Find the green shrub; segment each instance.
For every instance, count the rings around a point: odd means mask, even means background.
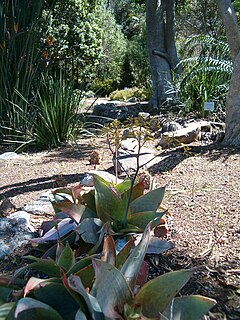
[[[145,101],[150,99],[152,92],[150,86],[146,87],[140,88],[136,88],[138,87],[124,89],[122,90],[117,90],[111,93],[109,96],[111,100],[122,100],[126,101],[134,97],[138,99],[140,101]]]
[[[103,49],[101,57],[100,55],[95,79],[91,82],[91,88],[97,93],[102,96],[108,95],[112,91],[119,87],[121,80],[121,74],[122,66],[124,62],[126,51],[127,42],[120,28],[116,23],[114,17],[111,12],[105,9],[100,11],[98,18],[100,22],[102,29],[102,47]]]
[[[226,42],[218,39],[215,39],[209,36],[201,36],[203,35],[193,37],[185,44],[182,50],[184,53],[184,59],[181,60],[181,64],[183,68],[183,74],[178,84],[179,88],[179,97],[183,104],[186,112],[193,111],[198,111],[203,117],[204,113],[204,102],[209,101],[214,101],[218,108],[224,109],[225,101],[228,90],[229,83],[232,72],[232,65],[229,48]]]

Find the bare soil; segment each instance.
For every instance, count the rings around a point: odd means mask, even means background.
[[[200,266],[191,282],[184,289],[182,294],[199,294],[208,296],[216,299],[218,304],[205,319],[240,319],[240,157],[240,150],[232,149],[224,149],[215,145],[204,145],[198,144],[172,149],[164,151],[166,158],[149,169],[150,174],[155,178],[155,183],[159,186],[166,185],[166,195],[163,204],[172,212],[172,218],[169,219],[170,239],[175,245],[174,249],[160,256],[151,256],[147,258],[150,265],[152,277],[167,271]],[[84,173],[95,168],[89,164],[89,158],[92,151],[96,150],[100,153],[101,161],[97,169],[111,172],[112,168],[111,154],[104,137],[80,140],[77,144],[45,152],[37,152],[22,154],[19,159],[0,162],[0,196],[8,198],[19,209],[56,185],[56,181],[63,180],[69,185],[78,184]],[[16,269],[21,262],[21,256],[27,249],[22,247],[13,257],[9,257],[0,263],[0,273],[5,273],[12,269]],[[42,221],[50,217],[44,216],[33,217],[32,222],[35,227],[39,226]]]

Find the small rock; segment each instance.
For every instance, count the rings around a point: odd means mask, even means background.
[[[30,215],[26,212],[20,211],[10,215],[8,218],[0,218],[0,258],[4,257],[4,256],[12,254],[16,248],[24,244],[28,243],[29,240],[34,237],[34,230],[30,223]]]
[[[36,200],[24,206],[24,209],[25,211],[36,215],[45,213],[46,214],[53,215],[55,214],[51,201],[50,202],[51,197],[51,193],[49,190],[49,192],[42,195]]]
[[[158,145],[164,148],[172,147],[181,145],[182,144],[188,144],[194,141],[200,140],[201,136],[201,127],[197,124],[192,123],[194,124],[191,124],[185,128],[180,129],[174,132],[167,132],[163,133],[159,141]]]
[[[0,215],[1,217],[5,217],[11,213],[15,211],[15,207],[13,203],[8,198],[4,198],[0,203]]]
[[[0,160],[8,160],[15,159],[19,158],[19,155],[17,153],[13,152],[6,152],[0,155]]]

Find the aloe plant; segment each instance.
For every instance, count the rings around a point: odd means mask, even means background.
[[[76,261],[75,253],[67,243],[64,247],[59,244],[59,253],[54,260],[49,259],[45,260],[32,257],[35,261],[17,272],[12,280],[0,278],[0,317],[7,319],[59,319],[87,319],[92,320],[103,319],[162,319],[162,314],[167,319],[198,320],[217,302],[211,299],[199,296],[175,297],[176,295],[192,276],[194,270],[190,269],[171,272],[160,276],[144,284],[139,288],[138,277],[142,267],[145,254],[150,243],[151,226],[148,224],[138,245],[134,247],[134,241],[130,240],[120,252],[116,255],[115,243],[112,236],[105,237],[101,258],[93,257],[86,257]],[[31,277],[25,281],[26,269],[38,272],[39,278]],[[45,279],[41,279],[40,272],[44,272]],[[13,299],[9,301],[12,293]],[[19,283],[22,278],[22,285]]]
[[[161,206],[165,191],[165,187],[154,189],[144,195],[144,182],[135,183],[132,189],[132,181],[126,180],[114,186],[109,183],[97,175],[93,173],[94,185],[94,189],[86,192],[82,186],[77,186],[70,188],[56,189],[53,193],[54,198],[53,205],[56,211],[56,216],[64,214],[64,218],[59,223],[57,229],[54,226],[42,237],[30,240],[36,243],[43,243],[55,241],[54,249],[50,250],[52,256],[56,250],[56,242],[59,235],[62,239],[73,236],[74,240],[72,245],[78,245],[84,253],[84,251],[97,252],[101,247],[104,234],[107,232],[114,236],[116,241],[120,238],[125,238],[131,234],[141,234],[150,221],[153,221],[154,226],[161,225],[161,228],[166,229],[162,218],[168,211]],[[164,240],[155,239],[154,245],[160,253],[162,249],[169,249],[173,245]]]

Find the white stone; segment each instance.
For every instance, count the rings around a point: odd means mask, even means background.
[[[9,160],[19,158],[19,155],[17,153],[13,152],[6,152],[0,155],[0,160]]]

